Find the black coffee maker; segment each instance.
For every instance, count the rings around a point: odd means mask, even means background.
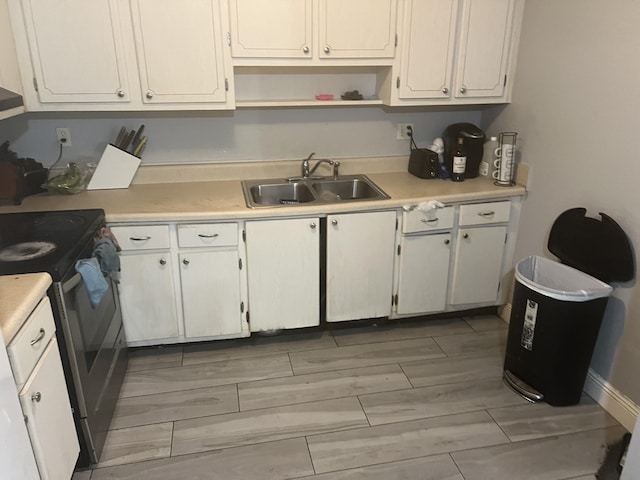
[[[443,133],[444,151],[444,162],[448,172],[452,171],[453,156],[457,143],[458,138],[464,138],[464,145],[467,155],[465,174],[465,178],[474,178],[478,176],[479,172],[479,167],[483,154],[483,147],[486,137],[484,132],[476,126],[470,123],[458,123],[447,126]]]

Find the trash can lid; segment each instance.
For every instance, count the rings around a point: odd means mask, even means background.
[[[631,243],[622,228],[610,217],[600,212],[601,220],[595,218],[587,217],[585,208],[572,208],[559,215],[551,229],[548,242],[548,250],[558,257],[563,263],[586,273],[607,283],[614,281],[625,282],[634,278],[634,258]]]

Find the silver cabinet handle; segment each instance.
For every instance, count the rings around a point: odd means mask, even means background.
[[[430,219],[421,219],[421,222],[426,223],[433,223],[438,221],[439,220],[436,216],[436,218]]]
[[[42,398],[41,392],[36,392],[32,394],[31,399],[32,401],[36,402],[40,402]]]
[[[317,225],[315,224],[317,223],[311,223],[310,226],[311,229],[315,229]]]
[[[305,45],[302,49],[303,53],[308,54],[310,50],[309,47]]]
[[[329,54],[331,50],[329,46],[325,46],[323,50],[326,54]]]
[[[491,217],[495,215],[495,211],[486,211],[484,212],[478,212],[478,215],[482,217]]]
[[[443,87],[441,91],[442,91],[443,94],[447,95],[449,93],[449,89],[447,87]]]
[[[152,99],[154,97],[154,93],[150,91],[149,90],[146,94],[146,98],[148,99]]]
[[[39,332],[37,336],[37,337],[30,341],[30,345],[33,346],[35,345],[43,339],[46,333],[44,328],[40,328]]]
[[[199,234],[197,235],[201,238],[215,238],[219,236],[219,234],[217,233],[213,234]]]
[[[338,221],[337,219],[333,219],[331,223],[332,223],[332,225],[336,226],[338,225]]]
[[[185,265],[189,265],[190,263],[190,261],[189,260],[185,258],[184,260],[183,258],[183,264]]]
[[[159,264],[163,266],[167,264],[167,260],[165,258],[162,258],[159,260]]]
[[[149,236],[146,236],[142,237],[130,237],[130,240],[133,241],[146,241],[151,239],[151,237]]]
[[[464,239],[468,239],[469,238],[469,234],[467,233],[465,233],[462,235]]]
[[[463,84],[460,88],[460,93],[465,94],[467,91],[467,87],[464,85]]]
[[[126,94],[123,90],[118,90],[117,92],[117,96],[121,98],[124,98]]]

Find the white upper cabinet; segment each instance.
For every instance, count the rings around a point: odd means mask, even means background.
[[[395,54],[395,44],[396,0],[319,0],[319,29],[318,54],[320,58],[393,58]]]
[[[263,62],[274,61],[295,60],[294,65],[301,59],[307,60],[304,64],[323,64],[332,59],[353,61],[366,60],[389,64],[395,53],[396,16],[397,0],[277,0],[266,2],[262,0],[230,0],[230,31],[232,55],[236,64],[247,64],[236,59],[259,59]]]
[[[392,105],[416,105],[494,103],[509,101],[510,87],[509,77],[513,72],[524,0],[404,0],[400,30],[400,54],[395,66],[390,101]]]
[[[119,10],[120,4],[114,0],[104,0],[88,2],[79,0],[21,0],[27,39],[32,61],[34,86],[37,90],[37,97],[40,103],[81,102],[104,102],[126,104],[131,98],[128,80],[122,24]]]
[[[313,42],[313,7],[312,0],[273,0],[269,1],[259,0],[230,0],[230,20],[232,57],[239,58],[311,58]]]
[[[143,103],[161,103],[192,102],[196,103],[226,102],[226,94],[222,44],[221,15],[218,2],[209,0],[131,0],[131,9]]]
[[[502,97],[506,87],[508,66],[516,0],[467,0],[463,3],[462,16],[460,28],[460,40],[454,96],[459,98],[474,97]]]

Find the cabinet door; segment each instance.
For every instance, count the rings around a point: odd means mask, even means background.
[[[401,240],[401,248],[399,266],[399,279],[397,309],[397,314],[412,314],[425,313],[445,310],[449,268],[451,239],[451,233],[411,236],[404,236]]]
[[[79,452],[79,446],[58,348],[57,340],[53,337],[20,394],[20,401],[24,413],[28,418],[27,427],[42,480],[54,480],[71,478]]]
[[[463,4],[462,17],[460,28],[460,49],[458,55],[458,61],[456,79],[456,85],[454,95],[459,98],[472,97],[500,97],[505,93],[506,78],[509,56],[514,13],[515,0],[465,0]]]
[[[319,58],[393,58],[395,54],[395,32],[397,0],[319,0],[319,42],[317,49]]]
[[[501,226],[491,226],[493,227],[469,228],[462,228],[458,230],[456,252],[453,272],[451,302],[453,304],[491,303],[496,302],[502,268],[503,256],[505,247],[507,227]]]
[[[451,94],[451,80],[455,42],[458,0],[406,0],[404,9],[403,28],[401,46],[401,65],[399,83],[399,98],[449,98]]]
[[[231,48],[233,57],[240,58],[312,58],[312,23],[313,19],[312,0],[272,0],[267,2],[263,0],[230,0]]]
[[[168,252],[163,252],[121,256],[121,272],[120,295],[124,326],[127,342],[132,342],[170,338],[178,337],[178,324],[176,312],[175,295],[172,276],[171,259]]]
[[[331,322],[390,316],[391,311],[396,215],[395,211],[383,212],[331,215],[327,217],[326,320]]]
[[[109,102],[126,103],[130,100],[124,49],[122,25],[120,21],[119,4],[116,0],[21,0],[39,100],[43,103],[56,102]]]
[[[202,103],[213,102],[226,103],[225,75],[223,58],[220,8],[217,0],[131,0],[131,8],[143,101],[150,104],[163,103],[192,102]]]
[[[320,266],[320,223],[318,218],[291,219],[247,222],[246,227],[247,264],[250,324],[251,332],[277,329],[306,327],[319,325]]]
[[[239,263],[239,258],[237,250],[223,250],[217,251],[184,253],[180,255],[180,275],[182,286],[182,293],[185,333],[187,338],[232,334],[241,333],[241,309]]]

